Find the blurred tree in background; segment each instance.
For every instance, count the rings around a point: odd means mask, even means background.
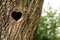
[[[58,11],[54,10],[52,9],[54,8],[50,7],[49,8],[46,12],[46,10],[44,10],[44,13],[48,14],[44,16],[41,16],[39,26],[38,24],[38,28],[36,36],[36,40],[60,40],[60,37],[58,36],[57,36],[59,32],[57,28],[60,26],[60,16],[56,14],[60,14],[56,12]],[[42,12],[42,14],[43,14],[43,13]]]

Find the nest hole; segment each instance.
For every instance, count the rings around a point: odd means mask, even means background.
[[[13,18],[13,19],[17,21],[18,20],[22,17],[22,13],[20,12],[13,11],[11,15]]]

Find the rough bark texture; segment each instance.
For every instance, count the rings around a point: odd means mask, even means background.
[[[34,40],[34,38],[36,31],[39,20],[41,14],[43,2],[43,0],[0,0],[0,40]],[[18,20],[17,21],[13,19],[13,16],[12,18],[11,13],[14,11],[21,12],[22,13],[22,17]]]

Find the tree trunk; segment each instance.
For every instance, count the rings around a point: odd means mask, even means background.
[[[0,0],[0,40],[34,40],[35,35],[37,28],[37,27],[41,13],[42,10],[43,0]]]

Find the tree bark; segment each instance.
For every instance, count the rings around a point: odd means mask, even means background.
[[[34,39],[36,32],[39,21],[42,10],[43,1],[45,0],[0,0],[0,40],[34,40]],[[18,12],[21,12],[22,16],[20,14],[21,17],[17,20],[15,20],[13,16],[16,14],[12,15],[13,10],[14,11],[18,14]],[[16,18],[17,18],[17,17],[16,16]]]

